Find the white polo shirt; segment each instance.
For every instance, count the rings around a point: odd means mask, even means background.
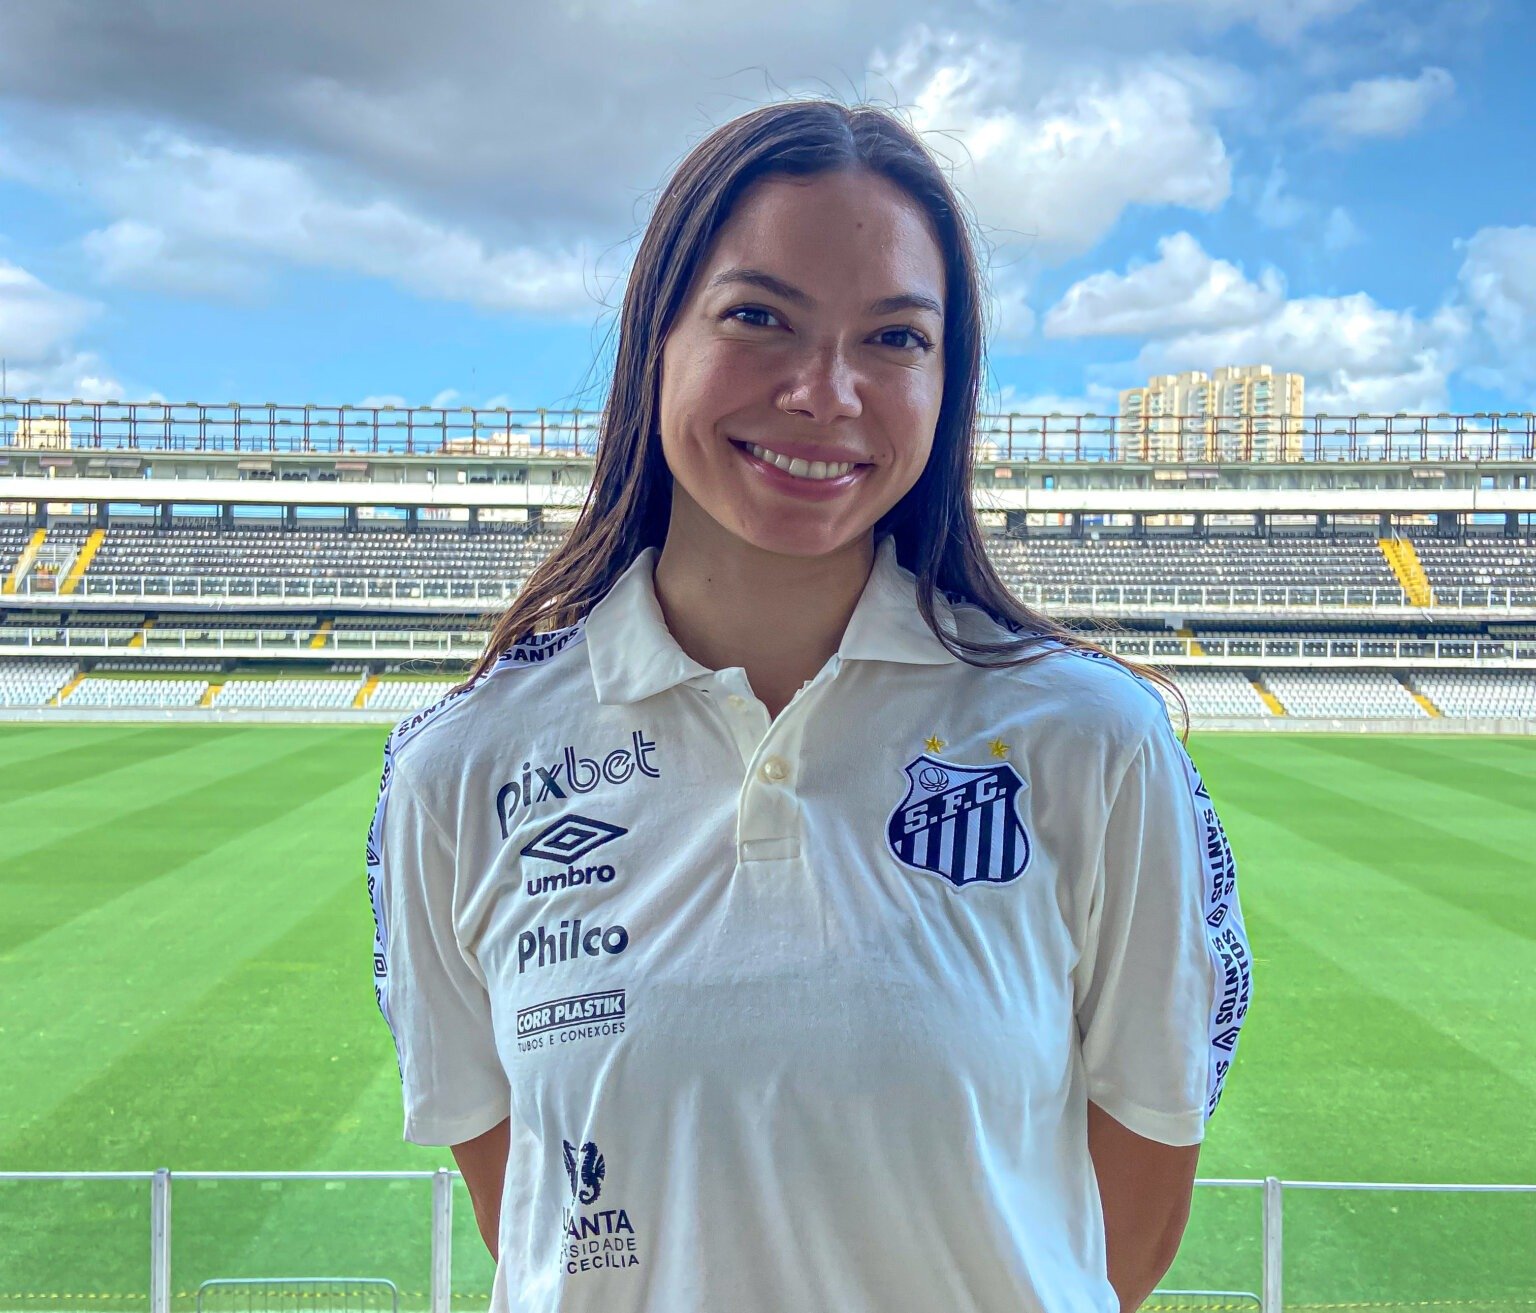
[[[464,1142],[511,1118],[492,1313],[934,1313],[1116,1313],[1085,1116],[1089,1098],[1139,1135],[1176,1146],[1197,1143],[1218,1100],[1250,996],[1250,959],[1226,836],[1154,685],[1110,661],[1061,648],[1026,668],[981,670],[951,656],[921,621],[913,583],[886,536],[838,651],[772,723],[739,667],[712,672],[685,655],[665,626],[652,584],[657,548],[644,551],[582,622],[510,650],[469,689],[405,719],[389,736],[368,853],[376,995],[398,1050],[406,1140],[427,1146]],[[980,607],[938,599],[949,632],[1006,634]]]

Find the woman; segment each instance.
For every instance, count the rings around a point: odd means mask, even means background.
[[[1203,1123],[1215,1107],[1248,1000],[1248,958],[1229,848],[1150,672],[1106,654],[1011,598],[990,568],[969,494],[981,334],[979,274],[956,198],[918,140],[889,113],[823,101],[763,107],[722,127],[692,151],[659,201],[625,293],[619,354],[589,500],[571,533],[501,619],[468,682],[391,732],[369,850],[377,996],[398,1048],[408,1142],[453,1146],[496,1266],[492,1310],[777,1313],[878,1310],[1072,1313],[1136,1308],[1171,1262],[1184,1228]]]

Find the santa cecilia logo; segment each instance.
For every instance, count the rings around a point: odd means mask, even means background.
[[[563,1141],[565,1167],[570,1181],[572,1197],[582,1204],[593,1204],[600,1194],[602,1180],[606,1172],[605,1162],[595,1143],[589,1141],[582,1146],[578,1154],[577,1147],[568,1141]]]
[[[935,754],[945,745],[937,738],[929,738],[926,751],[902,767],[908,788],[888,820],[886,835],[889,850],[902,864],[939,875],[958,888],[975,883],[1003,884],[1017,879],[1027,868],[1032,843],[1016,810],[1016,799],[1027,783],[1007,760],[992,766],[972,766],[945,760]],[[1001,757],[1006,746],[995,741],[992,752]]]
[[[640,1265],[639,1240],[627,1209],[616,1206],[592,1208],[602,1194],[607,1171],[605,1160],[596,1143],[589,1140],[578,1145],[562,1138],[563,1163],[571,1192],[570,1202],[562,1210],[561,1259],[566,1272],[570,1274],[599,1270],[636,1267]]]

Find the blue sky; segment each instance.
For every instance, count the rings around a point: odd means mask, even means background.
[[[941,154],[990,243],[990,406],[1016,411],[1113,411],[1117,391],[1158,371],[1263,361],[1307,375],[1309,411],[1531,411],[1536,377],[1536,101],[1527,61],[1536,44],[1536,5],[1524,0],[991,0],[970,4],[786,2],[765,34],[754,6],[680,0],[538,5],[372,3],[85,4],[10,0],[0,12],[0,347],[11,395],[334,404],[600,406],[624,275],[657,188],[702,133],[759,102],[818,92],[894,104]]]

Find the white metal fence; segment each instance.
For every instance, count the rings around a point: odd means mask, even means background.
[[[445,1167],[435,1171],[269,1172],[177,1171],[163,1168],[152,1171],[64,1172],[0,1172],[0,1182],[61,1182],[141,1181],[150,1183],[147,1282],[148,1313],[172,1313],[172,1182],[255,1181],[431,1181],[428,1305],[429,1313],[451,1313],[454,1298],[453,1271],[454,1182],[461,1174]],[[1285,1181],[1273,1176],[1260,1179],[1197,1178],[1195,1187],[1248,1189],[1261,1191],[1261,1266],[1257,1292],[1162,1290],[1158,1293],[1182,1302],[1161,1307],[1241,1307],[1210,1302],[1191,1304],[1189,1299],[1256,1298],[1264,1313],[1285,1313],[1285,1269],[1284,1196],[1286,1191],[1428,1192],[1438,1194],[1536,1194],[1536,1184],[1470,1184]],[[1515,1230],[1530,1239],[1524,1253],[1513,1255],[1527,1270],[1506,1268],[1505,1290],[1465,1291],[1465,1298],[1450,1300],[1386,1299],[1368,1304],[1333,1304],[1328,1307],[1425,1308],[1454,1303],[1465,1309],[1512,1310],[1536,1307],[1536,1219],[1526,1229],[1517,1223]],[[30,1297],[54,1309],[70,1309],[69,1295],[39,1290]],[[1490,1262],[1511,1256],[1498,1253],[1491,1229],[1487,1245]],[[106,1302],[101,1295],[80,1296],[92,1308],[103,1309]],[[7,1236],[0,1234],[0,1270],[12,1267],[5,1261]],[[1159,1308],[1159,1294],[1154,1294],[1143,1308]],[[1364,1260],[1387,1262],[1384,1256],[1363,1255]],[[25,1299],[28,1293],[11,1290],[2,1293]],[[135,1292],[126,1297],[141,1300],[146,1296]],[[302,1278],[304,1273],[272,1274]]]

